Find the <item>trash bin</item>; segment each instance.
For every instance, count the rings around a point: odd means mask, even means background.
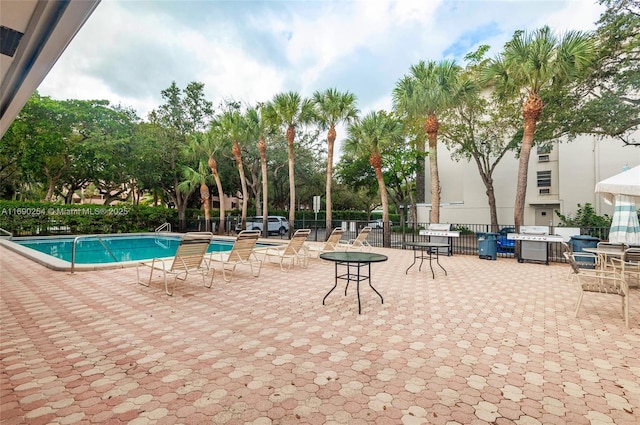
[[[480,232],[477,233],[478,241],[478,245],[479,257],[483,259],[496,260],[497,256],[497,239],[499,235],[498,233],[486,233]]]
[[[570,239],[570,243],[572,247],[573,252],[583,252],[585,248],[595,248],[600,240],[599,238],[588,235],[573,235]],[[580,259],[583,262],[593,262],[595,265],[595,259],[589,259],[584,257]]]

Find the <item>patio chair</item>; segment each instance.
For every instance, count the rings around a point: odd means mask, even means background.
[[[230,282],[237,266],[241,264],[250,266],[253,277],[259,277],[262,265],[262,260],[258,259],[254,249],[257,241],[261,234],[261,230],[244,230],[238,234],[231,250],[227,252],[211,252],[209,259],[210,268],[212,262],[220,262],[222,266],[223,278],[226,282]],[[257,273],[254,269],[254,265],[257,265]]]
[[[336,250],[338,246],[339,242],[342,237],[344,233],[344,229],[340,227],[335,227],[325,242],[318,243],[314,243],[306,242],[305,247],[307,254],[309,258],[319,258],[319,255],[325,252],[331,252]]]
[[[627,248],[629,248],[626,244],[622,243],[602,242],[597,242],[597,249],[606,249],[615,251],[619,251],[621,255]],[[599,260],[600,268],[604,269],[608,267],[614,267],[610,259],[615,258],[615,256],[604,254],[599,254]]]
[[[295,262],[298,262],[302,268],[306,268],[308,264],[308,256],[307,251],[304,245],[311,231],[310,229],[297,229],[287,245],[268,247],[264,252],[264,262],[271,262],[271,258],[278,258],[281,270],[288,272]],[[288,264],[286,269],[283,267],[286,260]]]
[[[604,294],[620,296],[622,300],[622,312],[625,322],[626,327],[629,327],[629,291],[628,284],[620,273],[611,270],[595,269],[585,269],[579,268],[574,256],[568,255],[568,260],[575,277],[577,278],[579,287],[579,295],[575,309],[575,317],[577,317],[583,298],[585,292],[592,292]]]
[[[365,225],[355,239],[351,239],[348,241],[339,241],[339,246],[344,248],[347,250],[370,250],[371,246],[366,239],[373,228]]]
[[[640,248],[629,248],[626,249],[622,258],[611,258],[611,262],[613,266],[614,271],[619,272],[628,282],[632,276],[636,283],[633,286],[629,283],[629,287],[636,287],[640,286]]]
[[[211,279],[208,286],[205,279],[210,270],[204,258],[213,236],[211,232],[191,232],[184,235],[181,240],[174,257],[172,258],[155,258],[150,261],[144,261],[136,263],[137,280],[139,284],[146,286],[150,286],[154,271],[161,271],[163,275],[165,287],[165,292],[171,297],[175,288],[176,280],[186,280],[187,276],[193,274],[198,274],[202,276],[204,287],[211,288],[215,271],[212,272]],[[151,267],[149,280],[145,282],[141,281],[140,276],[140,266]],[[169,290],[167,278],[168,275],[174,275],[173,284],[171,290]]]
[[[587,252],[574,252],[571,246],[567,242],[563,241],[560,243],[562,244],[563,254],[568,263],[570,262],[569,256],[572,256],[576,264],[580,268],[593,269],[598,267],[599,258],[596,254]],[[574,273],[570,267],[567,274],[567,279],[573,281]]]

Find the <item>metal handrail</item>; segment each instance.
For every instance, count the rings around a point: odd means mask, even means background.
[[[165,223],[159,226],[155,229],[155,232],[160,232],[166,229],[166,231],[171,232],[171,225],[169,222],[165,222]]]
[[[13,237],[13,234],[10,232],[2,228],[0,228],[0,233],[1,233],[6,236],[10,236],[8,237],[11,238]]]
[[[75,261],[76,247],[78,240],[85,238],[97,238],[98,240],[115,262],[118,262],[118,260],[105,243],[99,235],[83,235],[75,237],[72,245],[71,268],[71,273],[74,273],[75,265]]]

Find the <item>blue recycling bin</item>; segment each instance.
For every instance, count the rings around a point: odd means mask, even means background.
[[[496,260],[497,256],[497,244],[499,233],[491,233],[477,232],[478,241],[478,245],[479,257],[483,259]]]
[[[600,240],[599,238],[588,235],[574,235],[569,239],[571,244],[573,252],[584,252],[584,248],[595,248]],[[595,265],[595,259],[591,259],[582,257],[580,260],[582,262],[593,262]]]

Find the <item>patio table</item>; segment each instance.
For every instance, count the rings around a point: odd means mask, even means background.
[[[447,248],[451,245],[445,243],[427,242],[407,242],[405,246],[412,247],[414,256],[413,263],[406,269],[405,274],[408,274],[409,269],[416,264],[417,259],[420,259],[419,271],[421,271],[421,267],[424,259],[428,259],[433,278],[435,279],[435,274],[432,265],[432,258],[434,253],[437,264],[445,273],[447,276],[447,271],[439,262],[439,248]]]
[[[624,250],[610,247],[587,247],[582,249],[585,252],[592,253],[598,255],[602,259],[601,264],[601,268],[605,268],[607,264],[609,257],[615,257],[622,258],[625,252]]]
[[[344,251],[336,251],[320,254],[321,259],[334,262],[335,266],[335,283],[333,287],[324,297],[322,302],[323,306],[327,297],[337,286],[339,279],[346,280],[345,295],[346,296],[349,283],[354,280],[357,284],[358,312],[361,315],[360,286],[360,281],[368,280],[369,285],[380,298],[383,304],[383,296],[371,285],[371,263],[387,261],[388,257],[381,254],[360,252]],[[346,273],[339,274],[339,266],[346,267]],[[366,267],[366,274],[360,270]]]

